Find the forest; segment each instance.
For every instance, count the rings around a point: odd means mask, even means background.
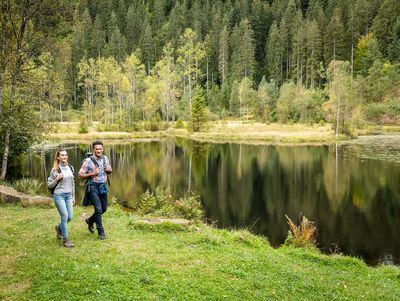
[[[192,131],[201,130],[202,122],[233,118],[243,122],[324,124],[331,123],[338,134],[356,135],[357,130],[371,124],[388,125],[400,123],[400,0],[229,0],[223,1],[177,0],[141,1],[127,0],[56,0],[1,0],[0,64],[0,152],[2,156],[1,178],[5,178],[8,156],[13,153],[20,153],[50,129],[51,122],[66,121],[80,121],[83,129],[92,126],[93,122],[100,122],[99,130],[134,131],[144,129],[154,130],[187,122]]]

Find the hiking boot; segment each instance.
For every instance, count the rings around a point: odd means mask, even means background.
[[[56,225],[55,227],[56,235],[57,239],[61,239],[62,237],[62,233],[59,225]]]
[[[102,240],[106,240],[107,238],[105,234],[103,233],[101,234],[99,234],[99,239]]]
[[[71,248],[75,246],[73,244],[69,239],[65,239],[63,242],[63,246],[67,248]]]
[[[89,219],[85,219],[85,223],[86,222],[88,226],[88,230],[92,233],[94,233],[94,224],[89,222]]]

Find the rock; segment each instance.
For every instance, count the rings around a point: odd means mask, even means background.
[[[152,218],[149,218],[140,220],[140,222],[142,222],[148,224],[159,224],[165,222],[167,222],[183,226],[187,226],[191,223],[190,221],[186,219],[176,218],[167,218],[156,217]]]
[[[0,185],[0,203],[7,204],[19,204],[23,206],[23,207],[34,206],[53,207],[53,199],[45,196],[31,195],[20,193],[11,187]]]

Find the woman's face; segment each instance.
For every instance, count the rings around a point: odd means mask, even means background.
[[[60,151],[57,158],[58,158],[59,162],[62,163],[67,163],[68,161],[68,155],[66,151]]]

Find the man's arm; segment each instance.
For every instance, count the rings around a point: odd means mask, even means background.
[[[93,171],[92,170],[91,166],[89,164],[88,160],[84,160],[84,161],[81,168],[79,172],[79,177],[83,179],[85,179],[91,177],[97,176],[99,172],[98,168]]]

